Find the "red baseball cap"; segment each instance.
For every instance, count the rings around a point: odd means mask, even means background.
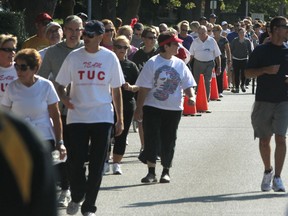
[[[47,20],[52,21],[53,21],[52,17],[47,13],[41,13],[36,17],[35,22],[36,23],[40,23]]]

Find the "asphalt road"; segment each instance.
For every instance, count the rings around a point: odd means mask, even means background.
[[[203,113],[200,117],[183,116],[179,127],[177,143],[173,164],[170,173],[172,182],[168,184],[160,184],[144,185],[140,181],[147,173],[147,167],[138,161],[137,157],[140,149],[139,135],[131,130],[129,137],[129,144],[122,165],[123,175],[114,175],[110,173],[104,176],[97,201],[98,210],[95,215],[106,216],[199,216],[273,216],[282,216],[287,215],[288,200],[287,193],[261,192],[260,186],[264,170],[258,150],[258,140],[254,140],[250,119],[250,115],[254,98],[249,88],[246,93],[235,94],[225,91],[221,101],[210,101],[209,108],[213,113]],[[288,174],[287,165],[285,165],[282,176],[284,184],[288,191]],[[160,177],[162,168],[159,163],[156,169],[157,176]],[[59,209],[59,216],[66,216],[65,209]],[[273,150],[275,145],[273,140]],[[81,215],[79,211],[77,216]]]

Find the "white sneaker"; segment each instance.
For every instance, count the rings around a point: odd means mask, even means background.
[[[272,170],[271,172],[266,174],[265,172],[264,174],[261,185],[261,190],[264,191],[270,191],[272,188],[272,180],[274,175],[274,171]]]
[[[272,187],[275,192],[285,192],[285,188],[282,181],[280,177],[275,177],[273,180],[273,187]]]
[[[103,171],[103,175],[104,175],[109,172],[110,172],[110,166],[109,162],[105,162],[104,165]]]
[[[113,168],[112,166],[113,172],[113,174],[120,175],[122,175],[122,172],[121,167],[119,163],[113,163]]]
[[[85,216],[96,216],[96,214],[91,212],[86,212],[82,215]]]
[[[57,207],[67,207],[70,200],[70,198],[71,194],[69,189],[67,190],[62,190],[59,196],[57,205],[59,206]]]
[[[78,203],[71,201],[71,203],[70,201],[66,210],[66,213],[70,215],[74,215],[78,212],[80,205],[80,203]]]

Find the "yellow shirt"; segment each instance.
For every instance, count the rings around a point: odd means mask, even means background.
[[[27,48],[33,48],[39,51],[40,50],[44,48],[49,46],[49,42],[45,37],[44,39],[40,38],[36,35],[33,36],[24,41],[23,46],[22,44],[22,49]]]

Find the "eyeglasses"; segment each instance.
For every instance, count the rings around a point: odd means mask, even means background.
[[[126,50],[130,47],[126,46],[123,46],[116,44],[117,45],[113,45],[118,49],[124,49]]]
[[[18,50],[15,48],[0,48],[1,51],[8,52],[15,52]]]
[[[30,66],[26,64],[21,64],[19,65],[15,63],[14,66],[17,72],[18,71],[23,71],[23,72],[27,71],[27,70]]]
[[[156,40],[158,38],[155,36],[146,36],[145,38],[152,40]]]
[[[58,33],[60,29],[61,28],[57,28],[57,29],[52,30],[54,29],[52,29],[47,32],[53,34],[55,33]]]
[[[105,29],[105,33],[112,32],[114,32],[114,29]]]
[[[91,32],[83,31],[82,35],[85,36],[87,36],[89,38],[95,38],[93,37],[97,34],[95,32]]]

